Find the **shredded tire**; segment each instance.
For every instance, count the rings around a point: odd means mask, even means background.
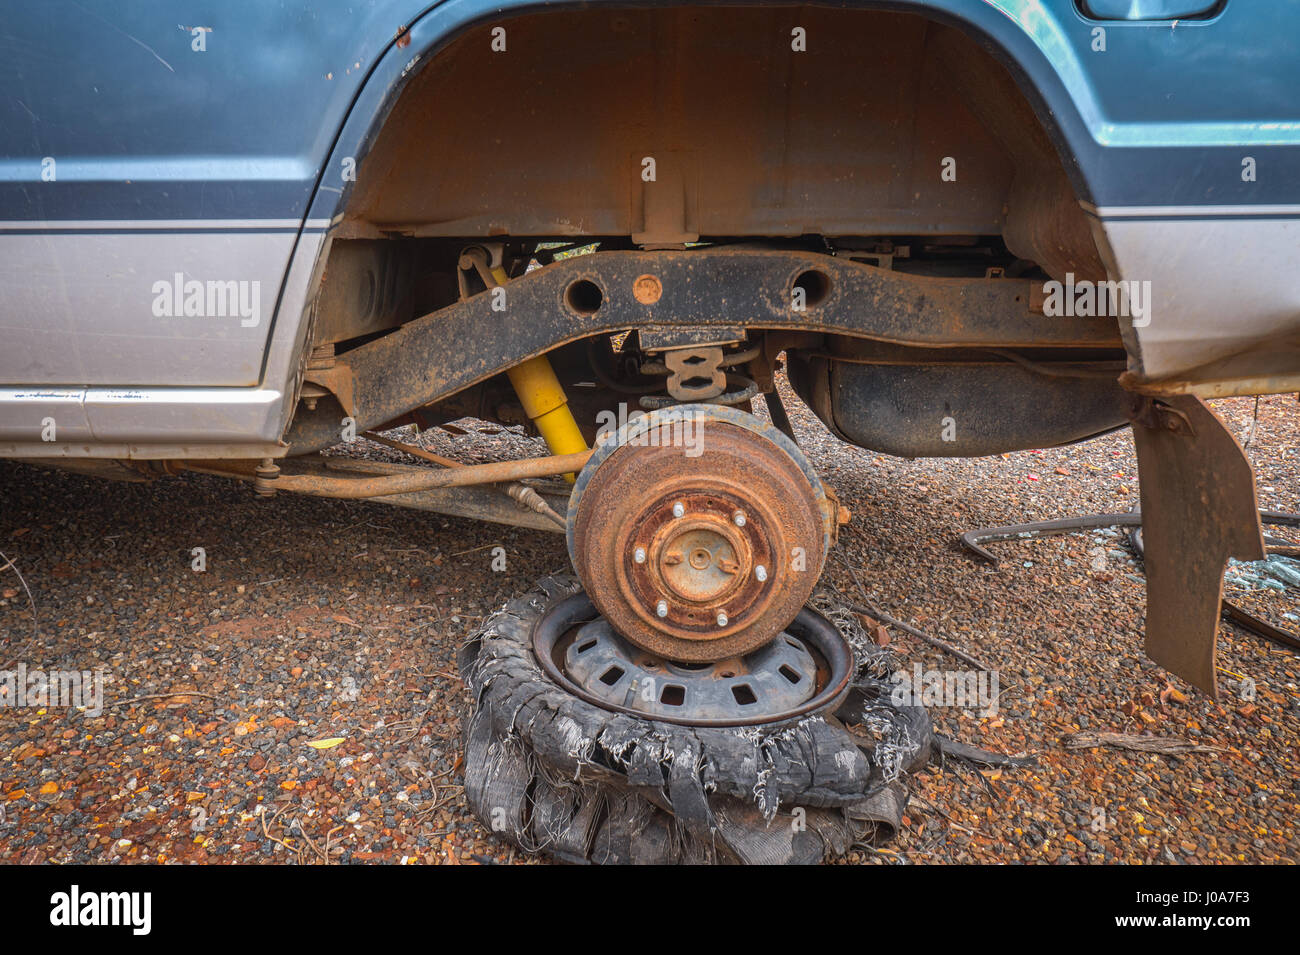
[[[617,864],[814,864],[841,857],[858,844],[883,845],[895,836],[908,800],[906,777],[928,761],[933,740],[929,717],[923,707],[895,706],[890,699],[888,676],[893,669],[890,651],[868,642],[855,617],[832,606],[817,606],[839,627],[855,650],[856,671],[851,689],[834,713],[808,716],[786,722],[734,728],[680,726],[607,710],[579,699],[552,681],[536,662],[530,641],[534,624],[552,604],[581,590],[575,578],[555,575],[490,616],[462,650],[458,664],[475,701],[465,732],[465,791],[473,811],[488,828],[525,851],[576,863]]]

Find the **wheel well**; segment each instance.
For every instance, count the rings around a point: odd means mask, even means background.
[[[502,313],[488,313],[442,350],[468,352],[470,341],[491,346],[478,362],[497,379],[449,387],[462,369],[447,367],[431,391],[428,365],[406,371],[365,357],[389,349],[380,341],[402,328],[407,342],[447,332],[445,321],[418,321],[460,307],[497,280],[465,276],[461,252],[477,246],[511,282],[582,248],[634,255],[639,248],[699,257],[707,251],[791,255],[864,263],[913,280],[1012,278],[1023,284],[1050,278],[1106,279],[1096,243],[1052,139],[1010,72],[971,35],[919,14],[822,7],[663,7],[567,8],[480,22],[422,60],[365,152],[331,245],[313,312],[303,397],[310,412],[331,393],[349,413],[368,404],[387,408],[371,425],[438,403],[439,413],[515,420],[502,371],[527,354],[504,358]],[[537,349],[550,351],[568,385],[599,372],[574,338],[575,323],[604,321],[601,299],[586,307],[568,298],[539,301],[530,328],[554,331]],[[736,303],[761,291],[744,285],[734,260],[717,257],[712,285],[737,285],[719,309],[737,326],[761,328],[771,301],[737,311]],[[947,315],[952,337],[934,336],[932,347],[957,343],[975,317],[966,302]],[[811,265],[795,280],[814,312],[830,290],[799,281],[823,273]],[[297,444],[315,448],[331,430],[296,422]],[[763,275],[763,295],[783,295],[783,277]],[[633,307],[621,328],[637,328],[647,314]],[[1050,335],[1037,331],[1019,344],[1051,346]],[[400,381],[388,395],[382,380],[406,377],[417,394]],[[768,314],[769,327],[789,328],[783,315]],[[601,268],[615,272],[623,267],[604,257]]]
[[[671,7],[633,9],[562,9],[523,15],[474,25],[431,58],[405,87],[361,164],[339,238],[624,236],[640,246],[682,243],[710,237],[1000,235],[1013,253],[1052,274],[1104,277],[1099,255],[1056,149],[1010,73],[971,37],[951,26],[911,13],[814,7]]]

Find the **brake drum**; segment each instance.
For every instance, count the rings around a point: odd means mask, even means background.
[[[820,576],[835,524],[837,507],[796,445],[773,426],[749,414],[724,406],[682,405],[635,418],[601,442],[578,478],[569,504],[567,536],[570,557],[587,593],[617,634],[638,647],[672,661],[711,662],[746,655],[774,639],[797,616]]]

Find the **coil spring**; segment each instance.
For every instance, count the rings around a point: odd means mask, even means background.
[[[749,401],[759,393],[758,385],[750,378],[731,370],[726,373],[726,388],[723,393],[707,399],[697,399],[688,403],[736,406]],[[725,351],[719,366],[730,369],[747,363],[760,355],[761,345],[755,344],[729,353]],[[639,402],[642,409],[649,411],[657,410],[684,403],[668,394],[648,394],[640,397]],[[669,375],[669,369],[663,361],[647,361],[640,364],[640,372],[645,375]]]

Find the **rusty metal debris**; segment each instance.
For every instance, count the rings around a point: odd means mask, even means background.
[[[1279,628],[1246,611],[1225,599],[1221,603],[1223,618],[1255,634],[1280,645],[1300,651],[1300,637]]]
[[[994,564],[999,563],[999,558],[981,545],[990,542],[1033,539],[1104,527],[1129,527],[1134,529],[1129,536],[1130,545],[1139,557],[1144,557],[1141,510],[1137,509],[1130,512],[1086,515],[1080,517],[976,529],[959,535],[959,542],[970,551]],[[1254,615],[1225,599],[1220,600],[1220,613],[1223,618],[1261,637],[1291,649],[1300,650],[1300,638]],[[1300,527],[1300,513],[1260,510],[1258,514],[1261,525]],[[1266,554],[1291,556],[1297,553],[1297,547],[1289,541],[1269,536],[1264,536]]]
[[[989,671],[993,669],[973,656],[948,642],[933,636],[877,608],[868,596],[867,590],[853,565],[841,552],[840,558],[856,585],[862,600],[861,604],[851,602],[844,604],[848,609],[861,617],[865,617],[895,628],[916,638],[971,665],[978,670]]]
[[[848,607],[854,612],[900,630],[982,671],[991,671],[993,668],[948,642],[924,632],[872,606],[852,603]]]
[[[958,540],[964,547],[993,564],[1000,563],[1000,558],[981,545],[992,542],[1033,539],[1068,534],[1076,531],[1108,527],[1129,527],[1140,528],[1142,523],[1140,508],[1127,512],[1086,515],[1078,517],[1020,524],[981,528],[961,533]],[[1267,525],[1300,527],[1300,514],[1267,510],[1260,510],[1260,523]],[[1296,546],[1271,538],[1266,538],[1266,548],[1269,554],[1293,555]],[[1136,536],[1136,549],[1141,557],[1140,531]]]
[[[1000,560],[996,555],[981,545],[992,542],[1014,540],[1023,540],[1067,534],[1075,531],[1114,526],[1141,526],[1141,512],[1136,511],[1121,513],[1107,513],[1021,524],[981,528],[961,533],[958,541],[969,550],[992,564],[997,564]]]

